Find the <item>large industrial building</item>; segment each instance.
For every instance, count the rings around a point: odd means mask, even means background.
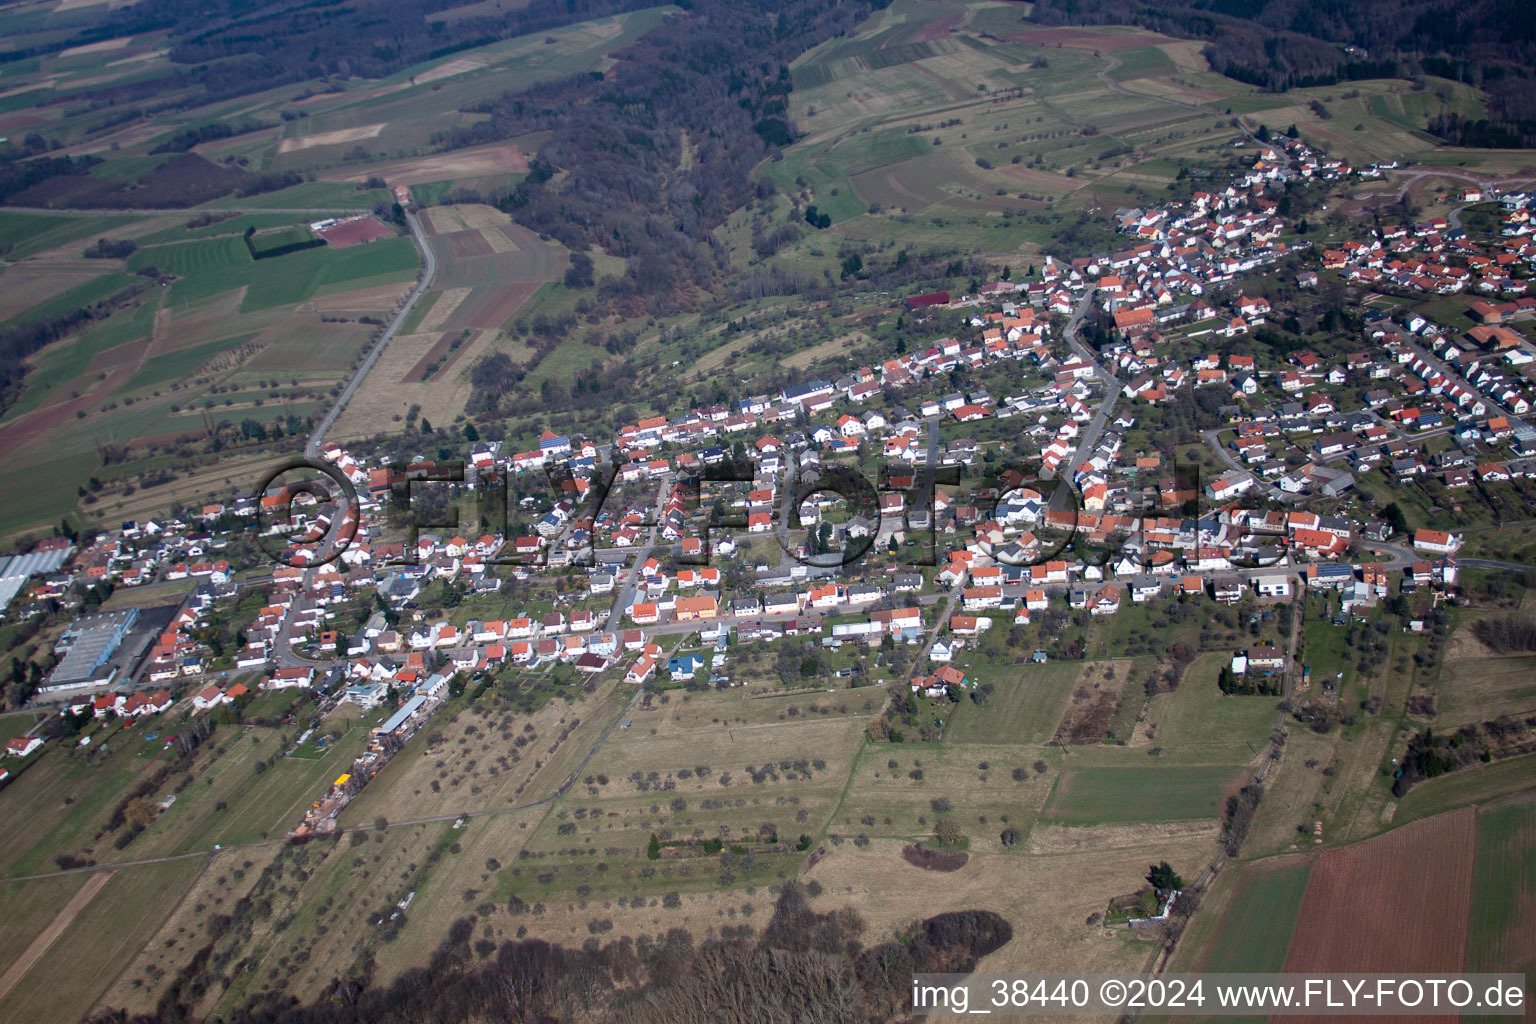
[[[62,658],[39,691],[44,694],[62,691],[113,685],[122,670],[121,659],[114,658],[139,617],[139,609],[131,608],[125,610],[95,613],[75,620],[61,636],[55,650],[63,653]]]
[[[0,556],[0,615],[23,588],[30,577],[54,572],[59,569],[73,552],[75,547],[66,543],[46,543],[29,554],[14,556]]]

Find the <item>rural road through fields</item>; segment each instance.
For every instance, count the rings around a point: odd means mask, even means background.
[[[349,208],[276,208],[254,207],[192,208],[144,208],[98,209],[47,208],[8,206],[4,209],[10,213],[79,216],[125,216],[137,218],[159,215],[173,216],[207,214],[252,214],[345,215],[371,213],[371,209]]]
[[[415,287],[351,378],[346,383],[330,408],[308,437],[304,451],[305,457],[313,461],[319,457],[319,449],[325,435],[375,364],[416,303],[430,286],[435,276],[435,257],[414,214],[409,211],[403,212],[415,243],[422,254],[424,270]],[[306,667],[323,669],[334,663],[313,661],[301,657],[293,651],[289,639],[297,612],[295,603],[285,615],[278,640],[277,662],[283,667]],[[313,569],[306,569],[303,582],[306,590],[313,576]]]
[[[12,963],[0,977],[0,999],[4,999],[21,980],[43,957],[113,876],[114,872],[107,870],[86,881],[82,886],[58,912],[50,923],[33,940],[17,960]]]
[[[319,447],[325,435],[374,365],[415,304],[430,286],[435,276],[435,257],[413,212],[405,211],[404,215],[424,262],[424,271],[417,284],[378,341],[340,393],[330,409],[311,433],[305,447],[305,455],[312,459],[318,457]]]
[[[418,221],[413,213],[405,211],[404,215],[424,262],[424,273],[402,307],[306,442],[305,455],[310,458],[317,457],[320,443],[415,304],[430,286],[435,274],[435,258]],[[156,215],[190,215],[214,213],[229,213],[234,214],[263,213],[311,215],[364,214],[371,212],[367,209],[345,208],[328,209],[308,208],[265,208],[251,207],[201,208],[61,209],[26,207],[7,207],[7,212],[55,215],[88,216],[120,216],[141,218]]]

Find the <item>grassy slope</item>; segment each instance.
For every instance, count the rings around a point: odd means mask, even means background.
[[[1188,765],[1121,767],[1092,766],[1070,767],[1064,771],[1042,813],[1042,818],[1066,824],[1092,824],[1183,820],[1214,817],[1220,812],[1222,789],[1240,777],[1242,769],[1234,765]]]
[[[1536,973],[1536,948],[1526,939],[1530,931],[1529,909],[1536,898],[1536,804],[1528,798],[1478,810],[1476,860],[1471,903],[1472,916],[1468,933],[1465,970],[1471,971]]]

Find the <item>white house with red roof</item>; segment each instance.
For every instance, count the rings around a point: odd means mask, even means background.
[[[6,752],[8,756],[19,757],[26,757],[45,744],[42,738],[35,736],[22,736],[9,739],[6,745]]]

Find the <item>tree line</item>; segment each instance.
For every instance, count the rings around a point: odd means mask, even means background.
[[[19,396],[27,369],[26,358],[46,345],[79,329],[89,321],[104,318],[133,300],[147,285],[135,285],[91,305],[74,309],[46,319],[0,331],[0,413],[4,412]]]
[[[560,1020],[662,1024],[702,1021],[736,1024],[794,1020],[814,1024],[860,1024],[893,1019],[907,1012],[913,973],[970,973],[982,958],[1012,940],[1012,926],[995,912],[976,910],[944,913],[907,927],[893,940],[866,947],[861,940],[867,926],[850,906],[819,912],[810,903],[819,886],[790,881],[781,888],[771,920],[759,935],[749,925],[727,926],[700,942],[680,927],[655,937],[623,938],[603,945],[593,937],[578,949],[534,939],[504,942],[498,947],[475,939],[477,918],[455,921],[427,965],[404,973],[389,986],[372,987],[367,974],[334,980],[317,1001],[305,1005],[292,996],[268,991],[225,1018],[232,1024],[398,1024],[423,1020],[451,1021],[494,1020],[520,1024]],[[210,943],[168,988],[153,1014],[133,1016],[119,1009],[89,1017],[90,1024],[137,1024],[190,1021],[201,987],[190,984],[209,964]],[[514,895],[509,906],[520,913],[524,902]]]

